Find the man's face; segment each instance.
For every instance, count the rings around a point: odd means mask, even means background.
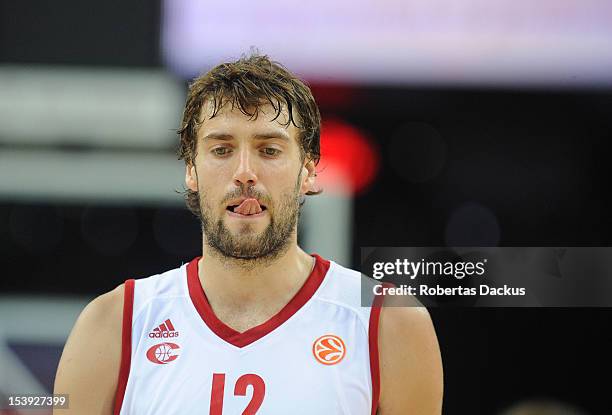
[[[302,159],[298,139],[299,130],[293,125],[284,126],[288,116],[286,110],[275,120],[276,111],[269,104],[260,106],[257,119],[251,120],[237,108],[232,109],[228,102],[211,120],[212,106],[209,102],[202,110],[202,123],[197,136],[197,155],[193,166],[187,165],[186,182],[189,189],[199,192],[200,200],[201,220],[206,242],[212,249],[226,257],[249,260],[256,259],[272,259],[286,249],[293,240],[297,242],[295,233],[299,210],[299,197],[314,187],[314,162]]]

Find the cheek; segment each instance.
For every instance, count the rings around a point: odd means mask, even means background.
[[[292,200],[296,197],[300,190],[298,178],[295,174],[292,175],[286,174],[282,181],[277,181],[274,188],[277,189],[273,196],[276,204],[282,203],[286,203]]]
[[[209,190],[225,186],[227,186],[227,183],[232,181],[232,175],[230,167],[226,164],[218,163],[212,163],[207,161],[201,163],[198,169],[198,176],[200,189],[204,188]]]
[[[232,164],[228,160],[220,159],[216,159],[212,157],[206,157],[201,160],[200,168],[199,171],[208,176],[216,176],[224,174],[228,174],[232,169]]]

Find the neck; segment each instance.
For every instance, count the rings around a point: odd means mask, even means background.
[[[199,263],[199,278],[211,306],[215,312],[228,308],[238,312],[245,312],[254,311],[254,307],[258,309],[266,308],[272,310],[277,310],[281,308],[295,295],[310,274],[314,265],[314,258],[303,251],[297,244],[295,237],[283,252],[270,261],[260,260],[254,260],[250,263],[246,260],[239,260],[223,256],[214,251],[204,242],[203,255]]]

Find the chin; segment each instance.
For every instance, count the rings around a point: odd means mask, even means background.
[[[249,223],[237,224],[230,224],[232,225],[226,223],[226,227],[230,230],[231,233],[237,236],[246,236],[248,235],[253,236],[257,236],[261,234],[265,231],[266,224],[253,224]]]

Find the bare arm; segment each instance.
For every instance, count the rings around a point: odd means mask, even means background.
[[[427,309],[423,307],[384,307],[381,311],[380,319],[379,338],[381,389],[378,415],[440,415],[442,410],[443,382],[442,362],[436,334]]]
[[[120,365],[124,287],[123,284],[112,291],[98,297],[88,304],[81,313],[65,345],[57,370],[54,388],[54,394],[69,394],[69,410],[55,410],[53,414],[75,414],[112,415]]]

